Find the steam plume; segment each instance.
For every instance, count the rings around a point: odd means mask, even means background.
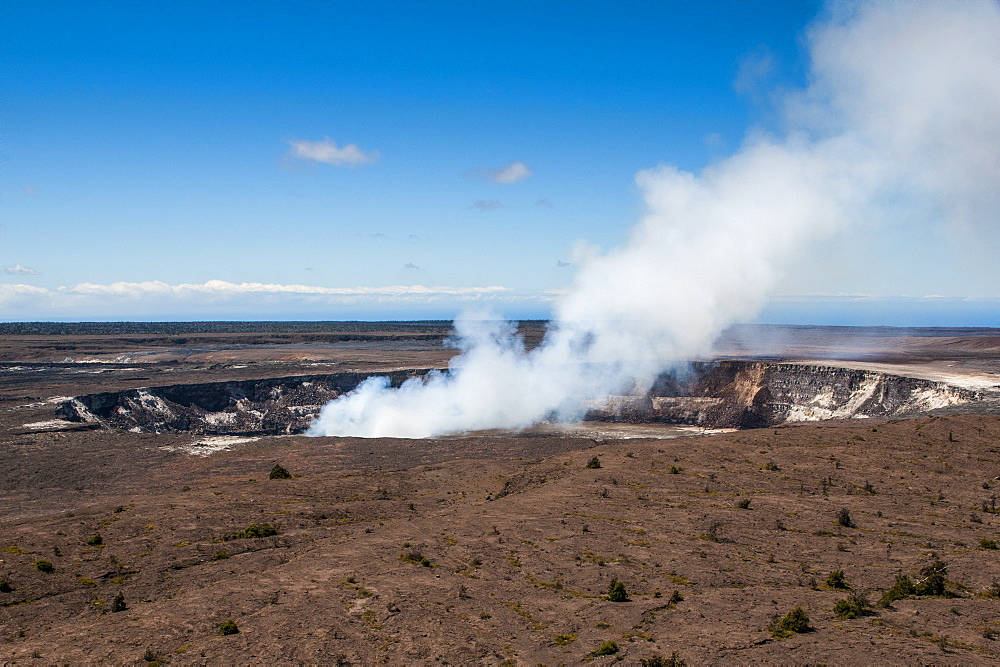
[[[781,266],[801,247],[850,224],[875,224],[881,219],[903,216],[914,224],[995,225],[1000,203],[1000,75],[1000,10],[995,2],[837,4],[809,33],[812,61],[810,85],[787,100],[787,136],[752,135],[738,153],[694,175],[666,165],[637,174],[648,210],[621,247],[583,259],[570,289],[557,305],[543,344],[528,353],[511,325],[466,318],[455,322],[460,351],[448,373],[408,382],[394,391],[381,379],[371,379],[349,395],[327,405],[309,432],[314,435],[426,437],[465,430],[525,427],[553,415],[567,420],[581,416],[583,401],[648,386],[656,373],[706,352],[726,325],[754,317],[779,275]]]

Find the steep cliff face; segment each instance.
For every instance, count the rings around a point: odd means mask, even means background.
[[[759,428],[787,422],[826,419],[900,416],[982,399],[978,392],[942,383],[869,371],[810,365],[744,361],[694,364],[688,372],[663,374],[645,396],[613,396],[589,407],[586,419],[635,423],[654,422],[712,427]],[[98,423],[108,428],[148,432],[186,431],[211,435],[277,434],[296,433],[305,430],[324,404],[357,387],[369,375],[359,373],[337,373],[242,381],[162,386],[78,396],[61,404],[56,413],[70,421]],[[426,370],[388,372],[393,387],[412,377],[422,375]]]
[[[231,382],[174,385],[83,395],[62,403],[57,409],[57,414],[70,421],[102,423],[105,427],[142,432],[190,431],[201,434],[280,434],[301,432],[305,430],[324,404],[357,387],[369,375],[360,373],[339,373],[330,375],[309,375]],[[424,370],[388,372],[392,386],[398,386],[407,379],[428,372]]]
[[[982,399],[982,393],[942,383],[869,371],[812,365],[742,361],[724,361],[716,363],[695,364],[689,374],[668,373],[660,377],[650,391],[652,410],[641,420],[715,427],[758,428],[789,422],[827,419],[901,416]],[[616,406],[622,401],[609,401],[607,405],[588,414],[589,418],[631,421],[629,413],[616,413]]]

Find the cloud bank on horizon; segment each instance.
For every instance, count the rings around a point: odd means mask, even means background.
[[[524,428],[545,418],[577,419],[587,400],[648,387],[659,371],[707,352],[720,331],[733,322],[754,317],[785,267],[800,250],[852,225],[872,224],[887,217],[906,219],[915,225],[994,226],[1000,205],[1000,153],[1000,9],[991,1],[956,3],[874,3],[838,5],[808,33],[812,63],[809,87],[788,96],[785,136],[751,135],[739,151],[695,174],[667,165],[640,172],[636,179],[648,209],[622,246],[603,253],[585,248],[577,253],[580,266],[568,292],[553,305],[554,316],[542,345],[528,352],[512,326],[470,317],[456,321],[456,344],[461,351],[446,374],[436,374],[390,389],[385,378],[372,378],[352,393],[326,405],[309,432],[313,435],[424,437],[485,428]]]

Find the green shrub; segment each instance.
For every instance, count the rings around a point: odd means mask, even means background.
[[[213,560],[222,560],[230,558],[230,554],[224,550],[220,550],[214,555]]]
[[[280,465],[276,464],[272,469],[269,474],[269,479],[290,479],[292,476],[287,469]]]
[[[751,499],[749,498],[741,498],[737,503],[737,507],[741,509],[750,509]]]
[[[41,572],[46,573],[50,573],[54,571],[54,567],[52,563],[46,560],[39,560],[34,563],[34,567]]]
[[[920,570],[920,575],[924,578],[915,585],[915,594],[921,596],[939,596],[945,594],[945,580],[944,576],[947,572],[948,565],[939,560],[934,560],[932,563]]]
[[[642,667],[683,667],[687,665],[686,661],[680,658],[677,651],[673,651],[670,657],[666,658],[659,656],[654,656],[650,658],[640,660]]]
[[[869,614],[869,602],[861,593],[853,593],[850,598],[839,600],[834,607],[834,612],[839,616],[846,619],[852,619],[867,615]]]
[[[981,539],[979,543],[981,549],[985,549],[992,550],[997,550],[998,546],[996,541],[989,539]]]
[[[597,469],[602,468],[601,462],[600,462],[599,458],[595,455],[588,461],[585,467],[589,469]]]
[[[844,590],[850,589],[850,585],[846,581],[843,570],[834,570],[829,575],[825,583],[828,588]]]
[[[119,592],[113,599],[111,606],[111,612],[118,612],[123,611],[127,609],[123,593]]]
[[[841,508],[837,514],[837,522],[839,526],[850,528],[855,527],[851,517],[850,512],[847,508]]]
[[[10,583],[6,580],[0,578],[0,593],[7,593],[12,592],[13,588]]]
[[[568,633],[555,635],[554,640],[556,644],[561,646],[569,644],[576,640],[576,633],[572,632]]]
[[[613,602],[621,602],[630,601],[624,583],[619,581],[616,579],[612,579],[606,599]]]
[[[231,635],[239,633],[238,625],[234,621],[230,619],[220,625],[217,633],[220,635],[225,636]]]
[[[915,594],[915,586],[908,576],[904,575],[899,575],[892,587],[883,595],[878,604],[881,607],[889,607],[895,601],[906,598]]]
[[[250,539],[267,537],[280,534],[278,530],[273,524],[252,524],[246,528],[226,535],[223,539],[226,541],[241,539]]]
[[[89,538],[86,543],[91,546],[99,546],[103,544],[103,539],[100,533],[96,533]]]
[[[615,654],[620,650],[616,642],[612,640],[609,640],[602,643],[600,647],[593,652],[595,656],[606,656]]]
[[[798,606],[783,617],[779,619],[775,619],[770,628],[771,633],[776,637],[781,638],[786,638],[799,633],[804,633],[810,630],[808,616],[801,606]]]
[[[430,559],[424,556],[418,551],[414,549],[408,549],[400,554],[399,558],[401,561],[419,565],[426,567],[432,567],[433,563]]]

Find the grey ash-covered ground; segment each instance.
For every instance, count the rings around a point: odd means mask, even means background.
[[[276,349],[215,350],[236,359],[177,357],[177,344],[156,353],[176,356],[129,370],[77,374],[83,364],[50,371],[8,371],[0,396],[0,580],[0,660],[18,664],[71,662],[219,664],[232,662],[538,664],[636,662],[674,654],[690,663],[995,663],[1000,657],[1000,509],[1000,418],[994,415],[939,415],[912,419],[815,422],[670,440],[497,433],[421,441],[265,435],[201,457],[187,453],[197,436],[44,426],[54,418],[52,397],[157,383],[170,372],[191,380],[293,374],[313,363],[365,368],[370,350],[295,348],[295,360],[275,361]],[[880,608],[875,604],[902,574],[919,583],[937,560],[946,565],[944,595],[911,595]],[[383,351],[378,368],[436,366],[441,352]],[[771,631],[772,621],[798,607],[808,614],[810,631],[781,638]],[[869,615],[843,619],[833,608],[856,591],[873,603]],[[613,579],[624,583],[628,602],[605,600]],[[81,343],[50,338],[27,351],[37,361],[46,345]],[[18,366],[16,345],[4,337],[5,363]],[[851,590],[828,587],[829,575],[841,570]],[[275,463],[288,469],[291,479],[269,479]],[[244,531],[252,525],[276,527],[276,536]],[[108,344],[107,354],[138,351]],[[230,619],[239,632],[218,634]],[[618,652],[595,655],[609,641]],[[983,365],[996,357],[978,347]],[[42,560],[52,563],[51,573],[35,567]]]

